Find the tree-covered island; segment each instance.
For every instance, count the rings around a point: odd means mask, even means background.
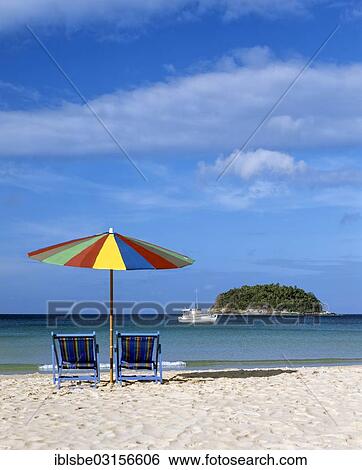
[[[263,314],[315,314],[319,315],[329,313],[324,311],[322,302],[313,294],[295,286],[288,286],[277,284],[264,284],[251,286],[245,285],[238,288],[234,288],[218,295],[212,310],[217,313]]]

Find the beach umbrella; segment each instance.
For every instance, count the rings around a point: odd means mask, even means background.
[[[191,258],[151,243],[115,233],[111,227],[107,232],[68,241],[29,252],[28,256],[32,259],[47,263],[65,266],[109,270],[110,276],[110,305],[109,312],[110,334],[110,380],[113,384],[113,270],[175,269],[190,265],[194,262]]]

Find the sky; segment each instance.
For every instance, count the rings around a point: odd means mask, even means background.
[[[197,287],[201,301],[212,302],[218,293],[246,284],[279,282],[312,291],[333,311],[341,313],[361,313],[362,233],[362,3],[353,1],[293,0],[113,0],[104,3],[93,0],[52,0],[0,1],[0,205],[2,229],[0,235],[0,276],[1,312],[33,313],[46,312],[48,300],[107,300],[108,279],[107,272],[52,266],[27,260],[27,251],[71,239],[106,231],[111,227],[123,234],[153,242],[195,258],[195,265],[181,270],[116,273],[115,297],[119,300],[170,302],[192,300]]]

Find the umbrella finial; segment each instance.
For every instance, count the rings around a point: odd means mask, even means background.
[[[110,227],[109,230],[109,234],[113,234],[114,232],[112,227]]]

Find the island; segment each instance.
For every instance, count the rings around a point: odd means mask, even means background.
[[[211,310],[215,313],[223,313],[257,315],[273,314],[312,315],[331,315],[331,313],[325,310],[321,301],[311,292],[307,292],[302,289],[295,286],[289,286],[277,284],[264,284],[255,286],[244,285],[238,288],[231,289],[218,295],[214,304]]]

